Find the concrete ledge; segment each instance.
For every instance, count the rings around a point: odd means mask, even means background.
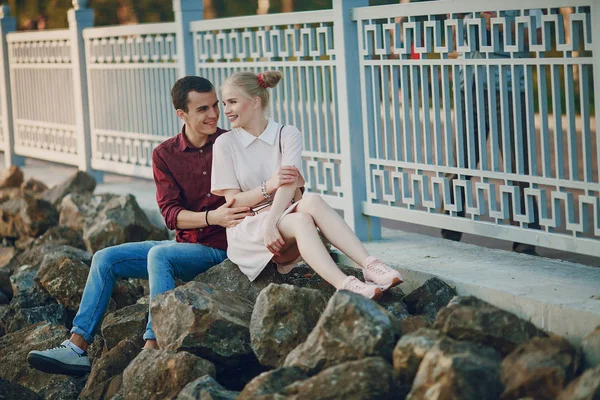
[[[398,268],[403,274],[405,282],[402,286],[405,292],[409,293],[428,279],[435,276],[456,287],[458,295],[473,295],[530,321],[540,328],[565,337],[576,345],[600,324],[600,269],[568,262],[492,249],[402,231],[383,229],[383,240],[365,243],[370,253],[379,257],[390,265]],[[340,261],[353,264],[348,258],[341,254]]]

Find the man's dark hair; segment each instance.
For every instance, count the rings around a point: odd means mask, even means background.
[[[186,76],[176,81],[171,92],[172,102],[176,110],[181,109],[187,112],[188,110],[188,93],[191,91],[202,93],[207,93],[213,91],[214,87],[210,81],[204,78],[196,76]]]

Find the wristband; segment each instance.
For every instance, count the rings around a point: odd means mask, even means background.
[[[205,219],[206,225],[207,227],[211,226],[208,221],[208,214],[209,210],[206,210],[205,215]]]

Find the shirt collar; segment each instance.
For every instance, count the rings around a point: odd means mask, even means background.
[[[186,126],[184,124],[179,135],[177,137],[177,149],[183,152],[187,150],[194,150],[199,149],[192,145],[187,138],[185,134]],[[214,134],[209,136],[207,141],[203,147],[210,144],[214,143],[214,142],[219,135],[219,132],[223,132],[222,128],[217,128],[217,132]]]
[[[261,135],[257,137],[253,135],[245,130],[241,128],[237,129],[237,135],[243,146],[247,147],[256,140],[258,139],[269,145],[273,145],[276,137],[278,124],[270,118],[268,124],[266,128]]]

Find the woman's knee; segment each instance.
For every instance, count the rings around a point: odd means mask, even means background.
[[[321,210],[324,207],[328,204],[323,200],[321,196],[312,193],[308,193],[303,196],[301,203],[303,205],[302,209],[312,214],[317,211]]]
[[[315,226],[315,223],[313,217],[308,213],[300,211],[287,215],[287,217],[291,217],[291,222],[296,226],[306,227]]]

